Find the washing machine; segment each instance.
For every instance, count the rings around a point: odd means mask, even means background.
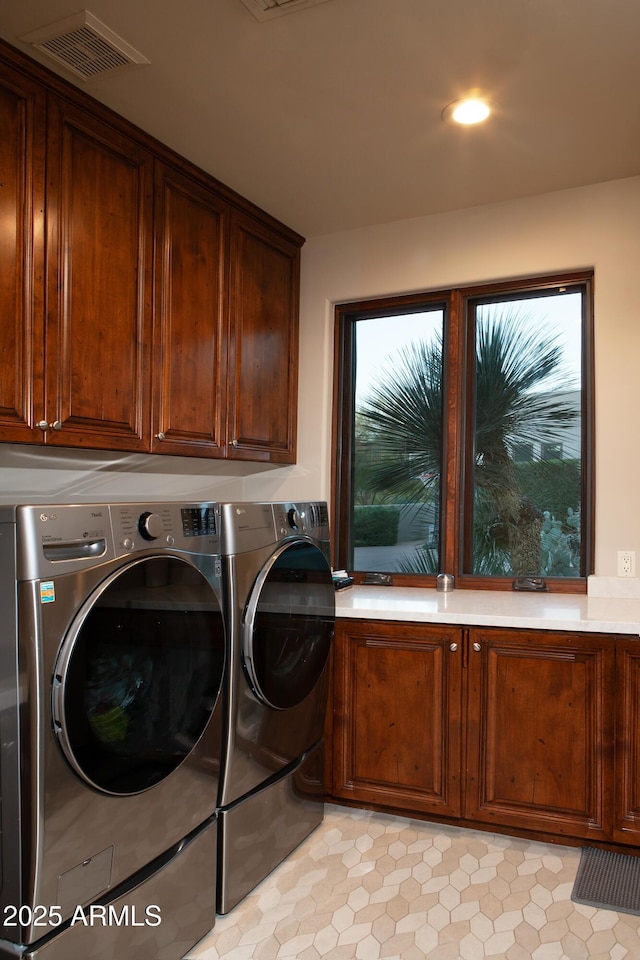
[[[229,636],[229,659],[224,694],[226,718],[219,796],[218,913],[227,913],[280,863],[324,819],[323,738],[328,688],[328,660],[335,628],[335,591],[331,575],[328,514],[325,502],[297,503],[230,503],[220,504],[224,610]]]
[[[61,960],[178,960],[215,924],[216,807],[222,740],[222,686],[225,669],[226,639],[221,604],[218,507],[214,504],[155,504],[97,504],[0,507],[0,608],[2,615],[0,654],[0,832],[2,937],[0,956]]]

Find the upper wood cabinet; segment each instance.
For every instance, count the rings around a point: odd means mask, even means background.
[[[296,427],[299,273],[302,238],[119,117],[0,41],[0,158],[2,162],[0,260],[0,440],[78,447],[293,463],[296,457]]]
[[[226,451],[224,408],[226,384],[226,254],[229,210],[228,205],[197,183],[166,164],[158,163],[156,169],[155,305],[154,310],[152,452],[202,456],[222,456]]]
[[[44,344],[43,314],[44,228],[44,166],[45,94],[40,86],[0,62],[0,225],[0,440],[30,441],[34,435],[36,421],[43,417],[44,403],[42,372]]]
[[[291,463],[295,461],[296,441],[298,318],[300,247],[266,228],[258,220],[234,211],[231,227],[230,332],[228,422],[229,456],[236,459]]]
[[[147,450],[149,445],[149,368],[151,329],[151,294],[153,191],[153,157],[112,127],[60,99],[51,96],[48,109],[47,198],[48,253],[47,262],[47,309],[44,419],[50,424],[45,432],[45,443],[108,449]]]

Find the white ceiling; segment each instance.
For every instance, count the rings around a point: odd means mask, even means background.
[[[241,0],[90,0],[89,11],[149,60],[150,64],[88,81],[73,82],[305,236],[419,216],[640,174],[640,3],[636,0],[327,0],[260,23]],[[6,0],[0,7],[0,37],[28,52],[18,38],[82,9],[71,0]],[[473,87],[484,92],[499,105],[493,120],[483,128],[455,129],[441,122],[443,106]]]

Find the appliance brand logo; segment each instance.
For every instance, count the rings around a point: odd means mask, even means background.
[[[54,513],[47,514],[41,512],[40,517],[41,522],[45,523],[49,521],[54,521],[58,519],[58,515]],[[99,511],[91,511],[90,514],[92,518],[103,518],[103,511],[101,510]]]

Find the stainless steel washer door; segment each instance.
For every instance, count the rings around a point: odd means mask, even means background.
[[[222,615],[214,590],[199,571],[180,557],[157,556],[140,559],[112,574],[87,600],[63,640],[54,669],[52,701],[54,728],[64,754],[75,772],[98,791],[119,796],[139,793],[162,781],[186,759],[206,728],[220,692],[224,670],[225,648]]]
[[[257,579],[246,607],[243,628],[243,644],[244,662],[250,683],[255,693],[263,702],[278,710],[290,709],[303,701],[318,683],[327,662],[334,633],[335,595],[330,566],[321,550],[310,541],[301,540],[288,543],[274,553]]]

